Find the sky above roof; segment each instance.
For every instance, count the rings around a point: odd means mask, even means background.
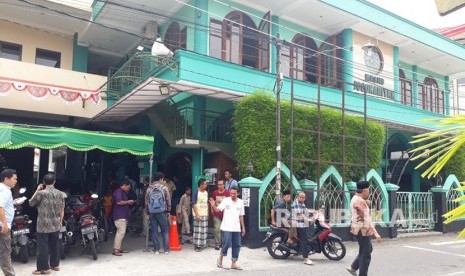
[[[380,7],[396,14],[418,24],[427,28],[432,29],[447,27],[451,27],[465,24],[465,8],[460,9],[445,16],[440,16],[437,10],[435,0],[366,0]]]

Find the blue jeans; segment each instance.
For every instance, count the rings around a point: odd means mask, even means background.
[[[163,242],[164,248],[164,252],[168,252],[170,251],[169,246],[169,234],[167,218],[167,214],[165,213],[150,213],[149,215],[151,226],[152,236],[152,240],[154,248],[154,251],[159,251],[160,249],[160,244],[158,238],[158,227],[160,226]]]
[[[233,261],[237,261],[238,260],[241,244],[241,232],[235,232],[223,231],[223,237],[221,251],[221,255],[223,256],[227,256],[227,254],[229,247],[232,247],[232,256],[231,260]]]

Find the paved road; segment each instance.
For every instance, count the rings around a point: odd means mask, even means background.
[[[322,255],[310,256],[316,266],[304,266],[300,257],[291,257],[287,260],[275,260],[270,257],[265,249],[254,249],[242,248],[239,263],[244,268],[242,272],[216,268],[215,262],[219,252],[211,248],[199,253],[195,252],[191,245],[185,245],[181,252],[173,252],[169,255],[156,255],[142,251],[144,242],[143,238],[127,237],[123,244],[132,252],[121,257],[111,255],[112,240],[108,240],[100,250],[99,259],[94,262],[89,255],[80,255],[81,247],[77,246],[73,248],[67,258],[61,263],[62,271],[51,274],[72,275],[194,275],[215,275],[219,273],[227,275],[238,273],[242,275],[276,275],[281,272],[290,275],[304,275],[310,273],[316,275],[350,275],[344,270],[354,258],[357,252],[357,245],[353,242],[345,243],[348,249],[347,256],[339,262],[329,261]],[[456,234],[440,235],[386,240],[381,244],[374,244],[373,260],[370,269],[370,275],[382,276],[393,275],[419,275],[426,276],[465,275],[465,268],[463,264],[465,260],[465,240],[456,241]],[[27,264],[13,263],[18,275],[30,275],[35,267],[35,258]],[[229,265],[229,259],[224,264]]]

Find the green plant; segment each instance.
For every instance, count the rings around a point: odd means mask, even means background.
[[[420,164],[415,167],[416,170],[426,165],[427,169],[420,175],[427,178],[436,177],[443,169],[449,173],[453,172],[459,179],[463,179],[464,166],[465,122],[465,115],[455,115],[447,118],[431,120],[439,122],[439,125],[445,129],[430,132],[414,136],[415,140],[410,143],[421,145],[412,150],[411,153],[419,153],[411,160],[416,160],[422,158],[426,158]],[[450,223],[465,216],[465,203],[460,205],[442,216],[447,219],[443,222],[446,224]],[[460,196],[453,201],[459,203],[465,200],[465,196]],[[461,182],[462,186],[456,189],[458,191],[465,191],[465,182]],[[463,229],[458,237],[465,237],[465,229]]]
[[[235,107],[235,112],[233,117],[234,133],[234,141],[237,150],[236,155],[239,171],[244,176],[247,172],[247,165],[250,160],[254,165],[254,176],[261,179],[276,165],[276,131],[275,127],[276,101],[274,97],[265,93],[259,92],[243,98]],[[324,161],[343,162],[357,164],[364,164],[364,146],[360,146],[363,140],[346,137],[346,155],[342,155],[342,115],[339,110],[328,108],[321,108],[321,127],[320,131],[335,135],[321,135],[321,140],[320,160]],[[367,125],[368,168],[376,168],[380,165],[384,140],[384,126],[368,120]],[[294,132],[294,158],[318,160],[317,151],[317,135],[307,132]],[[317,121],[318,111],[316,106],[294,105],[294,126],[298,128],[317,131]],[[281,132],[282,162],[290,164],[290,101],[282,101]],[[364,135],[363,118],[345,114],[346,136],[360,137]],[[311,179],[316,179],[316,163],[303,162],[294,162],[294,171]],[[359,176],[363,175],[364,168],[358,167],[347,167],[344,173],[345,179],[349,179],[349,171],[355,172]],[[320,174],[325,171],[329,164],[321,163]],[[342,166],[336,166],[338,170],[342,172]]]

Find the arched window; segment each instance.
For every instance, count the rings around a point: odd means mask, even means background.
[[[186,28],[182,29],[182,31],[178,22],[173,22],[168,28],[165,34],[164,40],[163,42],[167,48],[174,52],[178,49],[186,49],[187,33],[187,32]]]
[[[412,106],[413,101],[412,100],[412,82],[406,78],[404,71],[401,69],[399,69],[400,85],[400,93],[401,99],[400,99],[402,104]]]
[[[241,12],[234,11],[227,15],[226,18],[223,22],[223,32],[222,59],[231,62],[247,66],[254,68],[258,68],[258,37],[256,31],[256,26],[249,16]]]
[[[431,77],[426,77],[423,83],[419,85],[419,93],[418,102],[422,109],[443,114],[444,112],[444,91],[440,91],[437,83],[435,79]]]
[[[325,86],[335,87],[342,88],[343,80],[343,74],[342,76],[343,69],[341,60],[342,60],[342,35],[333,35],[328,38],[321,44],[320,48],[320,52],[321,80],[321,84]]]
[[[301,34],[297,34],[293,39],[292,44],[284,45],[282,53],[283,54],[283,58],[289,60],[290,69],[286,72],[287,68],[283,66],[282,70],[285,74],[287,76],[293,77],[296,79],[306,81],[313,83],[317,83],[317,52],[318,54],[317,46],[314,40],[306,35]],[[292,69],[294,69],[294,75],[292,76]],[[291,72],[288,75],[287,72]],[[285,64],[286,62],[282,63]]]

